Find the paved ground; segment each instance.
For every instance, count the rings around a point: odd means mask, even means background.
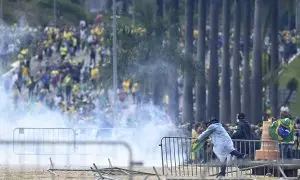
[[[16,168],[0,168],[0,179],[11,180],[24,180],[29,179],[56,180],[75,180],[80,179],[95,180],[99,175],[94,172],[62,172],[56,171],[53,173],[49,172],[47,167],[36,169],[38,168],[28,168],[24,169]],[[175,177],[167,176],[169,177],[161,176],[160,177],[161,180],[180,180],[178,179],[186,180],[191,179],[189,180],[202,179],[217,179],[214,177],[208,177],[198,175],[200,176],[194,177]],[[240,177],[233,177],[221,178],[224,179],[253,179],[264,180],[262,179],[269,180],[278,179],[280,178],[256,176],[258,177],[248,177],[242,176]],[[135,175],[133,179],[136,180],[156,180],[159,179],[155,176],[149,176],[146,178],[147,175]],[[155,173],[152,167],[137,167],[133,170],[156,174]],[[115,180],[123,180],[128,179],[128,176],[105,176],[111,178]],[[156,168],[158,173],[161,174],[161,168]]]

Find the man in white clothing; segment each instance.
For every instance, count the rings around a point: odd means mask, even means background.
[[[234,149],[233,142],[229,135],[225,129],[222,125],[216,118],[212,118],[206,125],[207,129],[203,132],[197,138],[199,142],[205,141],[206,137],[210,137],[213,145],[213,151],[222,164],[221,171],[218,175],[219,176],[225,176],[226,172],[226,164],[232,157],[236,157],[238,159],[243,159],[247,156],[245,154],[241,153]]]

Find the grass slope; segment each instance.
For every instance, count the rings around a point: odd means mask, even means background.
[[[286,69],[284,71],[279,80],[280,88],[282,89],[286,89],[286,85],[290,79],[294,77],[297,78],[298,82],[300,82],[300,57],[297,57],[292,63],[288,65]],[[293,114],[300,116],[300,88],[299,86],[296,95],[296,100],[293,101],[295,102],[291,102],[290,106],[291,106],[290,108]]]
[[[25,17],[29,24],[34,26],[37,25],[45,25],[53,19],[53,0],[21,0],[23,1],[17,0],[15,1],[3,0],[3,9],[4,21],[9,24],[17,23],[22,16],[26,16]],[[89,15],[86,10],[83,4],[75,4],[68,0],[56,0],[58,24],[72,24],[76,23],[77,24],[80,19],[89,19]]]

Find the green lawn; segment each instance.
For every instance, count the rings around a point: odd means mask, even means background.
[[[300,57],[297,58],[297,59],[292,62],[292,63],[288,65],[279,79],[280,88],[285,89],[286,87],[287,82],[292,78],[294,77],[297,78],[298,82],[300,82]],[[299,86],[296,95],[296,100],[290,104],[290,109],[292,113],[298,116],[300,116],[300,88]]]

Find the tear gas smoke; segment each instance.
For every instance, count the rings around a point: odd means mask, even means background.
[[[0,93],[1,101],[0,106],[1,118],[0,116],[1,128],[0,135],[1,139],[15,139],[13,140],[68,141],[73,140],[73,134],[78,141],[93,140],[97,141],[102,140],[112,140],[125,141],[129,143],[133,150],[133,157],[135,161],[142,161],[146,165],[160,165],[161,161],[159,144],[162,137],[169,135],[175,129],[173,125],[167,121],[167,117],[161,110],[150,104],[139,107],[135,105],[131,105],[119,114],[119,122],[112,129],[101,126],[102,119],[97,120],[99,123],[92,124],[80,123],[71,128],[75,130],[75,134],[70,130],[58,130],[54,131],[48,130],[30,130],[24,129],[24,133],[14,129],[19,127],[26,128],[70,128],[67,124],[68,119],[59,113],[48,109],[40,104],[36,105],[31,105],[31,108],[26,108],[27,104],[20,103],[17,112],[13,107],[12,98],[1,89]],[[15,154],[24,153],[32,156],[23,156],[23,164],[35,164],[38,160],[43,166],[49,163],[48,157],[56,158],[56,164],[65,165],[68,163],[73,166],[90,165],[95,162],[95,156],[98,161],[96,163],[103,165],[107,165],[107,158],[111,159],[114,165],[127,165],[128,157],[126,149],[119,147],[114,147],[104,146],[98,147],[94,145],[86,145],[83,148],[79,143],[75,150],[69,147],[57,145],[55,148],[56,152],[53,152],[53,146],[41,145],[37,145],[19,146],[15,146],[13,153],[11,147],[7,147],[8,149],[11,164],[16,164],[20,163],[20,159]],[[136,123],[134,128],[129,127],[128,122],[130,121]],[[43,154],[40,156],[33,156],[36,154]],[[9,156],[5,155],[3,160]],[[67,158],[65,154],[70,154]]]
[[[57,111],[51,110],[41,104],[33,103],[28,102],[26,95],[21,97],[16,111],[13,105],[13,101],[12,94],[5,91],[3,86],[4,81],[2,76],[0,94],[0,114],[1,112],[0,120],[1,124],[0,131],[0,139],[11,140],[15,140],[64,141],[72,141],[76,138],[76,141],[111,140],[126,141],[131,147],[133,151],[133,161],[143,161],[145,166],[160,166],[161,162],[161,157],[159,144],[162,137],[167,136],[175,132],[175,127],[161,108],[156,107],[150,103],[141,105],[136,105],[132,103],[131,96],[124,102],[119,105],[124,107],[118,110],[118,121],[114,123],[114,126],[107,128],[107,124],[102,122],[112,122],[109,111],[99,111],[95,116],[97,120],[93,123],[89,123],[82,121],[75,123],[66,116]],[[84,145],[76,144],[76,147],[63,145],[50,145],[36,144],[34,145],[25,145],[5,146],[1,145],[0,154],[0,163],[7,165],[32,165],[45,166],[49,165],[49,158],[51,157],[56,166],[70,166],[74,167],[85,166],[90,166],[94,163],[105,166],[109,165],[106,159],[110,158],[114,166],[124,166],[128,165],[128,154],[125,148],[109,146]],[[7,35],[0,35],[0,53],[5,53],[9,51],[2,48],[5,41],[12,47],[14,52],[20,46],[22,37],[26,36],[29,32],[36,31],[26,25],[26,21],[23,19],[20,24],[13,29],[2,22],[1,28],[6,29]],[[18,128],[61,128],[56,130],[46,129],[15,129]],[[6,73],[5,79],[12,79],[12,73]]]
[[[8,94],[1,87],[0,92],[1,101],[0,106],[1,118],[0,116],[1,128],[0,135],[1,139],[27,140],[72,141],[75,137],[77,141],[88,141],[110,140],[125,141],[130,144],[133,151],[133,159],[136,161],[142,161],[146,166],[155,165],[159,166],[161,162],[159,143],[162,137],[170,135],[175,129],[172,123],[168,120],[168,116],[160,109],[154,106],[150,103],[139,106],[131,103],[131,100],[124,102],[125,109],[119,111],[118,122],[114,122],[114,127],[109,128],[102,122],[109,121],[109,113],[103,115],[103,111],[96,115],[96,123],[89,123],[82,121],[74,124],[65,116],[56,111],[48,109],[41,104],[31,103],[21,100],[18,104],[18,110],[14,109],[12,95]],[[57,146],[35,144],[37,145],[20,146],[16,145],[13,150],[11,146],[3,148],[0,151],[5,149],[5,155],[1,156],[2,162],[9,156],[9,164],[17,164],[34,165],[38,164],[42,166],[49,164],[49,158],[50,156],[57,166],[71,165],[72,167],[89,166],[95,163],[103,166],[108,165],[107,159],[110,158],[114,166],[126,166],[128,163],[128,154],[125,148],[119,147],[103,146],[87,145],[83,146],[77,143],[76,148],[63,145],[55,145]],[[19,127],[26,128],[71,128],[73,129],[53,130],[24,129],[24,133],[14,129]],[[17,154],[26,154],[21,157]],[[26,99],[26,95],[22,98]]]

